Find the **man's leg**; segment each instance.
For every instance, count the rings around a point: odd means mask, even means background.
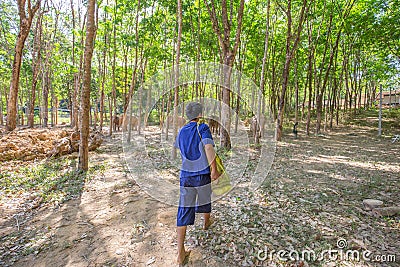
[[[210,213],[204,213],[204,222],[203,229],[206,230],[211,226],[212,222],[212,220],[210,218]]]
[[[203,227],[204,230],[207,230],[213,222],[214,221],[210,218],[211,210],[211,196],[212,192],[211,187],[211,179],[209,174],[205,175],[201,175],[199,182],[199,186],[197,189],[198,197],[196,205],[196,212],[199,213],[203,213],[204,222]]]
[[[184,264],[185,260],[189,255],[191,251],[185,251],[184,244],[186,233],[187,225],[193,225],[195,218],[195,207],[194,209],[196,198],[196,192],[194,188],[189,187],[185,187],[185,179],[181,178],[180,191],[180,197],[178,210],[177,217],[177,235],[178,251],[178,255],[177,260],[178,264]]]
[[[185,237],[186,233],[187,226],[178,226],[177,229],[177,233],[178,239],[177,237],[178,247],[178,255],[177,260],[178,264],[183,264],[185,260],[185,259],[188,255],[189,257],[190,251],[185,251],[184,244]]]

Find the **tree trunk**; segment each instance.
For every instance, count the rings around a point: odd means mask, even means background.
[[[177,136],[178,130],[178,112],[179,90],[179,74],[180,68],[179,70],[180,56],[180,51],[182,36],[182,2],[181,0],[177,0],[177,11],[178,31],[177,42],[176,47],[174,81],[174,101],[173,124],[173,140],[175,140]],[[172,158],[176,160],[177,154],[176,148],[172,148]]]
[[[32,61],[34,61],[32,80],[32,84],[31,93],[28,110],[29,114],[28,115],[28,127],[33,129],[34,125],[34,112],[36,93],[37,82],[41,63],[41,46],[42,24],[42,14],[40,14],[37,20],[36,25],[34,36],[34,40],[32,57]]]
[[[287,19],[287,25],[286,48],[286,56],[285,61],[282,78],[282,88],[281,93],[279,98],[278,113],[276,127],[276,140],[281,142],[283,131],[283,122],[285,103],[285,99],[289,76],[290,66],[291,61],[297,49],[298,44],[300,40],[300,35],[302,30],[304,18],[308,11],[308,7],[307,0],[303,0],[303,2],[298,25],[296,36],[292,35],[292,21],[291,4],[291,0],[288,0],[288,6],[286,11]],[[293,36],[295,38],[293,45],[291,45]]]
[[[0,88],[0,126],[2,126],[4,122],[3,121],[3,107],[2,92]]]
[[[56,41],[56,39],[58,27],[59,11],[58,13],[56,9],[55,16],[54,25],[54,29],[52,38],[49,39],[54,41],[49,41],[48,46],[48,55],[46,56],[46,60],[48,64],[48,84],[50,92],[51,98],[50,102],[51,110],[51,125],[54,126],[56,121],[55,114],[55,108],[57,100],[55,94],[53,86],[53,81],[52,77],[53,73],[52,68],[51,56],[53,53],[53,49],[54,45],[53,45]]]
[[[244,7],[244,0],[240,0],[237,19],[237,25],[234,44],[232,49],[231,44],[231,22],[233,13],[231,9],[231,19],[229,20],[227,4],[226,0],[221,0],[221,13],[222,29],[220,28],[214,1],[212,0],[210,4],[205,0],[204,1],[212,22],[212,27],[214,32],[217,36],[220,50],[222,51],[221,60],[224,65],[222,68],[223,73],[222,74],[223,84],[222,97],[221,122],[222,126],[221,135],[221,146],[227,149],[231,149],[230,132],[231,121],[230,102],[230,88],[232,68],[240,42],[240,36],[242,28],[242,24]]]
[[[135,30],[135,43],[137,44],[135,47],[135,59],[134,68],[132,74],[130,86],[127,97],[125,101],[126,105],[124,107],[124,114],[126,114],[127,109],[128,105],[132,98],[133,92],[135,90],[136,84],[136,78],[138,63],[138,50],[139,36],[138,27],[139,23],[140,7],[140,0],[138,0],[136,15]],[[130,134],[131,134],[128,129],[128,139],[130,142]],[[128,115],[132,117],[132,114]]]
[[[239,124],[241,105],[240,107],[241,93],[241,86],[242,72],[245,60],[244,56],[242,56],[246,54],[246,44],[244,44],[243,52],[241,52],[242,46],[239,49],[239,55],[238,59],[239,69],[239,73],[237,79],[237,89],[238,87],[236,102],[236,108],[235,125],[234,132],[237,133],[238,129],[238,124]]]
[[[264,104],[265,78],[265,74],[266,64],[268,56],[269,34],[269,24],[270,4],[270,0],[268,0],[267,3],[267,11],[265,35],[264,44],[264,52],[263,56],[261,72],[260,81],[260,86],[258,98],[257,116],[258,128],[256,125],[255,139],[255,143],[258,144],[260,143],[260,138],[263,136],[264,132],[264,121],[265,121],[263,112],[262,111],[262,107]]]
[[[91,72],[91,64],[93,52],[95,31],[95,19],[94,17],[96,0],[88,0],[88,15],[86,33],[86,37],[84,57],[84,64],[83,87],[81,97],[80,120],[80,135],[79,156],[79,160],[78,169],[84,171],[88,171],[88,149],[89,127],[90,98]]]
[[[336,99],[337,103],[336,116],[336,125],[340,124],[339,123],[339,112],[341,105],[340,106],[341,102],[341,96],[342,84],[342,80],[341,80],[343,76],[343,75],[340,76],[340,80],[339,84],[340,84],[338,93],[337,94],[337,101]],[[343,70],[342,68],[342,72],[343,74]]]
[[[42,115],[42,125],[43,127],[47,127],[48,119],[48,104],[49,82],[48,71],[44,71],[43,73],[43,77],[42,96],[42,105],[41,109]]]
[[[58,115],[59,101],[57,97],[55,97],[55,124],[58,125]]]
[[[24,1],[17,1],[18,5],[18,10],[20,21],[19,31],[15,47],[14,59],[12,67],[12,74],[7,107],[7,120],[6,127],[8,131],[12,131],[16,128],[17,112],[17,102],[19,85],[20,73],[22,58],[23,49],[25,45],[25,41],[29,33],[34,15],[39,8],[42,0],[37,0],[36,4],[32,8],[30,0],[28,3],[28,7],[25,6],[26,2]],[[26,8],[28,12],[28,18],[26,15]]]
[[[79,87],[78,78],[77,73],[73,73],[73,91],[71,99],[71,127],[75,129],[78,125],[77,126],[78,120],[78,107],[77,98]],[[73,0],[70,0],[71,11],[72,17],[72,65],[75,66],[75,14]]]
[[[55,108],[57,100],[55,94],[54,89],[51,78],[49,82],[50,90],[51,100],[50,104],[51,108],[51,126],[54,127],[56,119],[55,116],[55,112],[56,112]],[[52,75],[52,73],[50,73],[50,78]]]
[[[294,109],[295,115],[295,123],[299,122],[298,121],[299,105],[299,89],[298,72],[298,64],[297,59],[294,64],[295,64],[294,69],[294,76],[295,82],[294,80],[295,86],[295,111]]]
[[[148,120],[150,116],[151,102],[152,98],[152,86],[150,85],[147,91],[146,104],[145,111],[146,109],[146,114],[149,114],[149,116],[145,116],[144,121],[144,127],[146,128],[148,125]],[[155,71],[152,72],[155,73]]]
[[[345,78],[345,87],[346,91],[345,94],[344,109],[343,109],[345,114],[350,105],[350,110],[351,108],[351,101],[349,85],[349,68],[348,63],[349,59],[347,54],[345,54],[344,57],[344,61],[343,65]]]
[[[200,93],[199,90],[200,90],[199,86],[200,76],[199,64],[201,57],[201,15],[200,0],[197,1],[199,7],[198,10],[198,15],[197,34],[197,40],[196,59],[196,82],[197,80],[195,87],[196,85],[196,97],[198,98]]]
[[[101,133],[103,129],[104,117],[104,108],[105,94],[104,90],[105,86],[105,66],[104,64],[103,74],[100,92],[100,100],[99,117],[99,121],[100,119],[99,125],[100,131]]]
[[[107,37],[108,35],[105,31],[104,36],[104,44],[102,60],[103,66],[102,71],[102,75],[100,91],[100,111],[99,109],[100,117],[100,121],[99,126],[101,131],[103,130],[104,116],[104,111],[105,91],[105,86],[107,69],[106,62],[108,46],[108,39]],[[107,20],[107,12],[104,13],[104,18],[103,23],[105,24]]]
[[[42,84],[43,82],[42,101],[42,109],[41,107],[42,112],[42,116],[43,122],[42,126],[44,127],[48,127],[48,101],[50,86],[50,67],[51,69],[49,57],[51,53],[50,42],[51,41],[48,41],[46,47],[46,57],[43,70],[43,79]]]
[[[332,89],[333,91],[333,95],[331,100],[331,104],[330,115],[329,129],[332,130],[333,126],[333,120],[335,108],[337,109],[338,107],[336,106],[337,92],[337,78],[335,77],[333,82],[334,84]]]
[[[300,121],[303,121],[304,119],[305,105],[307,97],[307,90],[308,82],[307,77],[304,84],[304,93],[301,106],[301,114]]]
[[[139,102],[138,109],[138,122],[137,127],[138,135],[140,135],[141,134],[142,122],[143,99],[143,89],[141,86],[138,91],[138,98]],[[147,57],[144,63],[143,62],[143,53],[144,51],[142,46],[141,63],[141,84],[145,83],[144,82],[145,73],[147,65]]]
[[[323,60],[321,65],[319,69],[320,69],[319,75],[318,78],[318,84],[316,88],[316,117],[317,115],[316,124],[316,134],[320,134],[321,123],[322,119],[322,114],[325,89],[327,84],[327,81],[333,58],[334,52],[331,47],[330,52],[330,58],[327,69],[325,72],[325,74],[322,87],[321,86],[320,88],[323,71],[325,68],[325,63],[328,47],[330,47],[330,39],[332,28],[333,17],[333,13],[330,13],[330,16],[328,29],[326,34],[326,38],[325,47],[323,55]],[[338,42],[338,38],[336,41]]]
[[[111,100],[111,104],[109,112],[110,112],[109,136],[112,136],[114,120],[113,109],[115,109],[115,117],[117,113],[116,100],[116,73],[115,75],[116,67],[116,52],[117,54],[116,48],[117,50],[116,43],[116,22],[114,22],[113,25],[113,52],[112,73],[112,89]],[[118,3],[117,4],[117,0],[115,2],[114,17],[114,21],[116,20]]]
[[[308,56],[308,63],[307,76],[306,87],[308,87],[308,97],[307,112],[306,131],[306,135],[309,136],[310,134],[311,113],[312,92],[313,84],[313,67],[314,55],[315,47],[312,42],[312,34],[313,28],[312,23],[307,22],[308,26],[308,45],[309,49]]]
[[[168,119],[169,114],[171,109],[172,100],[172,96],[171,91],[168,91],[167,95],[168,99],[167,102],[166,115],[164,119],[165,127],[165,139],[168,140],[169,140],[169,131],[170,123]]]

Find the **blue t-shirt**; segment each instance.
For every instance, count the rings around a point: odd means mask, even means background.
[[[214,147],[214,143],[211,132],[207,124],[199,124],[197,131],[197,122],[190,122],[182,127],[179,132],[175,143],[175,147],[180,149],[182,160],[182,166],[180,174],[180,177],[187,177],[210,173],[209,164],[205,153],[204,146],[207,144],[212,144]],[[199,133],[201,134],[202,140],[200,138]]]

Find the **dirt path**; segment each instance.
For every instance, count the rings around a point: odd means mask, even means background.
[[[97,154],[97,158],[91,158],[91,164],[106,163],[107,168],[102,176],[96,177],[84,186],[84,190],[80,198],[63,203],[59,208],[54,209],[46,208],[40,209],[26,227],[42,234],[47,243],[45,247],[41,246],[41,250],[26,256],[12,265],[15,266],[175,266],[176,243],[175,224],[176,208],[162,204],[147,195],[132,181],[124,168],[124,160],[120,157],[122,150],[119,139],[113,139],[106,142],[102,154]],[[197,257],[192,257],[192,261]]]

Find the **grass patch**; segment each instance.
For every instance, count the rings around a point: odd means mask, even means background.
[[[371,109],[359,112],[356,115],[352,114],[345,124],[348,124],[360,126],[374,127],[378,127],[379,109]],[[400,108],[393,107],[390,109],[386,108],[382,110],[382,128],[391,132],[399,131],[400,115]]]
[[[72,160],[68,159],[54,159],[26,167],[22,167],[12,172],[4,173],[0,173],[0,189],[4,193],[0,195],[0,200],[5,197],[8,197],[22,195],[30,195],[34,194],[35,197],[40,197],[43,202],[54,202],[56,201],[60,203],[73,198],[79,197],[84,187],[85,183],[92,179],[98,173],[104,172],[105,166],[101,164],[98,164],[90,168],[87,173],[77,172],[73,166]]]

